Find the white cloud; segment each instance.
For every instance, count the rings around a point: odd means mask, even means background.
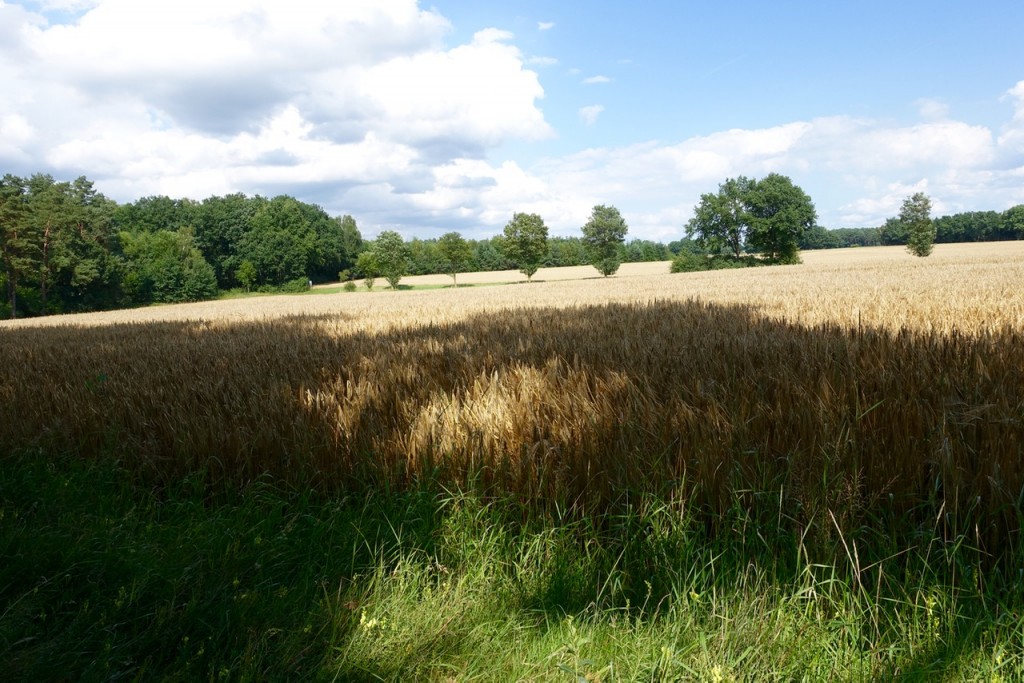
[[[916,101],[921,116],[926,120],[933,121],[947,119],[949,112],[949,105],[939,99],[927,98],[922,98]]]
[[[342,3],[272,0],[43,0],[52,10],[89,10],[65,25],[0,0],[0,166],[15,173],[49,172],[62,177],[86,173],[102,191],[123,202],[154,193],[200,198],[230,192],[288,193],[320,204],[333,213],[353,213],[369,235],[385,224],[426,236],[431,229],[493,235],[516,210],[540,212],[556,234],[576,234],[596,203],[616,204],[630,223],[632,236],[675,239],[699,198],[727,177],[786,173],[815,199],[824,225],[879,225],[914,188],[926,188],[938,210],[1000,209],[1007,201],[1024,202],[1024,80],[1005,92],[1006,124],[997,130],[953,119],[941,100],[919,100],[920,122],[906,126],[843,115],[761,128],[740,128],[675,140],[653,140],[583,150],[527,165],[501,155],[516,141],[537,141],[555,135],[541,108],[544,92],[536,68],[557,63],[552,57],[524,57],[511,34],[493,28],[480,31],[466,44],[445,44],[452,28],[444,17],[412,0],[353,0]],[[597,122],[604,107],[594,104],[568,111],[576,121]],[[601,74],[583,80],[594,85],[612,81]]]
[[[1007,91],[1001,99],[1012,103],[1014,110],[1012,120],[1003,130],[999,138],[999,144],[1003,151],[1011,159],[1010,163],[1014,163],[1024,167],[1024,80],[1018,82],[1015,86]]]
[[[1024,123],[1024,80],[1018,82],[1015,86],[1007,91],[1002,99],[1009,99],[1013,101],[1015,111],[1014,112],[1013,121],[1019,123]]]
[[[63,9],[96,5],[78,19],[52,26],[42,17],[0,2],[0,143],[0,162],[19,172],[87,173],[103,191],[125,201],[156,192],[200,198],[224,191],[318,193],[321,203],[343,212],[341,203],[354,186],[415,189],[430,181],[432,166],[465,156],[478,156],[511,138],[539,139],[553,134],[537,104],[544,94],[536,73],[527,68],[511,34],[495,29],[481,30],[468,44],[445,46],[450,25],[438,12],[421,10],[416,0],[354,0],[343,3],[322,3],[311,0],[104,0],[93,3],[62,2]]]
[[[526,60],[527,64],[544,67],[558,65],[558,59],[550,56],[533,56]]]
[[[537,23],[537,27],[539,31],[546,31],[551,29],[555,27],[555,22],[548,22],[542,21]]]
[[[605,107],[602,105],[591,105],[580,108],[578,112],[581,119],[588,125],[593,125],[597,120],[600,114],[604,111]]]

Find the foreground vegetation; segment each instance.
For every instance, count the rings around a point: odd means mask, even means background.
[[[139,484],[117,464],[24,455],[0,468],[2,583],[0,646],[6,680],[398,680],[571,681],[774,680],[1018,680],[1024,673],[1022,587],[1009,575],[982,573],[985,559],[964,539],[945,539],[936,527],[903,547],[883,532],[899,521],[879,512],[878,534],[825,562],[810,560],[807,539],[785,528],[756,522],[761,513],[789,522],[777,499],[752,512],[739,497],[713,533],[702,523],[703,513],[684,504],[640,496],[615,512],[584,519],[557,508],[544,512],[513,498],[490,500],[420,487],[400,494],[371,493],[334,498],[282,488],[265,479],[213,497],[198,475],[157,490]]]
[[[138,313],[137,321],[73,326],[3,325],[0,332],[0,414],[2,529],[0,648],[26,680],[67,672],[72,679],[114,677],[561,680],[1007,679],[1024,675],[1020,526],[1024,429],[1024,299],[1017,246],[957,253],[939,247],[927,268],[901,250],[780,268],[635,277],[609,289],[606,279],[501,287],[293,298],[273,317],[232,318],[225,312],[244,304],[270,315],[278,302],[260,299]]]

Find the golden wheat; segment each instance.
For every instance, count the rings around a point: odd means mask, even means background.
[[[1024,244],[941,246],[925,261],[891,248],[805,254],[805,265],[670,276],[665,263],[625,269],[619,277],[478,288],[251,299],[17,322],[0,328],[0,441],[8,451],[40,448],[87,457],[115,456],[156,482],[199,471],[223,482],[243,482],[267,473],[326,489],[373,485],[406,486],[423,477],[536,499],[602,505],[634,490],[687,497],[717,512],[741,496],[781,489],[797,517],[827,510],[850,515],[876,505],[983,516],[993,544],[1016,524],[1012,511],[1024,483],[1020,461],[1024,436]]]

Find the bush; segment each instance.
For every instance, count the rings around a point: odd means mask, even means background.
[[[310,288],[310,282],[306,277],[289,280],[281,286],[281,291],[288,293],[298,293],[308,291]]]
[[[356,291],[357,287],[355,281],[349,280],[344,283],[343,289],[347,292],[352,292]]]
[[[701,271],[710,269],[709,257],[687,251],[682,251],[673,258],[670,269],[670,273],[691,272]]]

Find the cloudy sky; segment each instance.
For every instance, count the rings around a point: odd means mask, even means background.
[[[700,195],[732,176],[786,173],[814,199],[823,226],[879,226],[915,190],[931,195],[937,215],[968,210],[1003,210],[1024,200],[1024,3],[1019,0],[838,0],[719,2],[569,0],[565,2],[449,0],[335,0],[0,0],[0,173],[50,173],[60,180],[86,175],[107,195],[121,202],[157,194],[198,199],[228,193],[287,194],[321,205],[332,215],[353,214],[366,237],[386,228],[425,238],[455,229],[470,237],[497,234],[515,211],[539,212],[555,234],[576,234],[595,203],[620,208],[635,238],[678,239]]]

